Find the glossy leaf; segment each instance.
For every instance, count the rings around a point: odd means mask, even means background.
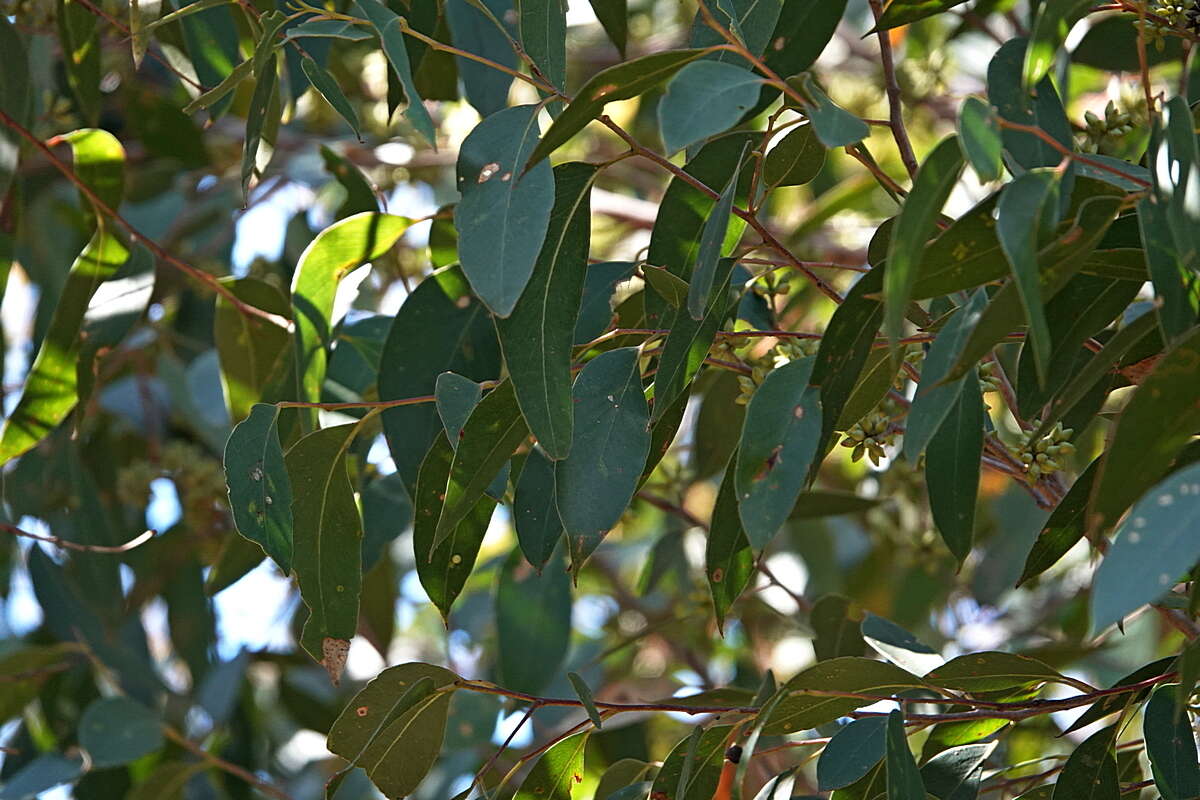
[[[385,727],[374,737],[359,758],[358,763],[366,770],[374,784],[389,798],[403,798],[412,793],[419,785],[436,761],[441,749],[452,695],[448,692],[437,692],[423,698]]]
[[[729,730],[724,727],[713,726],[706,729],[695,728],[697,739],[685,738],[671,750],[654,780],[650,795],[659,792],[673,800],[710,800],[717,787],[722,767]]]
[[[655,400],[652,417],[656,421],[663,418],[673,405],[685,392],[700,370],[718,331],[728,315],[729,297],[729,278],[735,265],[733,259],[721,259],[716,266],[706,307],[700,320],[693,319],[689,311],[681,308],[676,312],[661,355],[654,382]]]
[[[1143,722],[1143,734],[1157,789],[1165,800],[1180,800],[1200,795],[1200,767],[1194,735],[1186,711],[1181,712],[1177,705],[1177,693],[1174,686],[1161,686],[1153,692],[1145,708]]]
[[[887,796],[888,800],[925,800],[925,788],[914,758],[908,747],[905,733],[903,712],[899,710],[892,710],[887,717],[886,746]]]
[[[1107,728],[1092,735],[1076,748],[1065,764],[1054,786],[1051,800],[1117,800],[1121,795],[1116,762],[1112,752],[1115,735],[1114,728]]]
[[[822,411],[818,390],[807,385],[815,359],[807,358],[791,362],[772,371],[754,393],[748,406],[735,466],[735,483],[740,517],[750,544],[756,552],[765,548],[787,518],[807,479],[812,462],[817,455],[822,426]]]
[[[555,463],[545,456],[540,448],[533,448],[529,452],[516,485],[513,503],[513,522],[521,550],[528,562],[538,571],[542,571],[563,535],[563,529],[555,502]]]
[[[702,60],[687,64],[671,78],[657,108],[660,131],[667,152],[672,153],[728,129],[737,123],[757,101],[762,84],[762,78],[745,68],[720,61]]]
[[[702,57],[706,51],[702,49],[687,49],[666,51],[645,56],[603,70],[592,77],[575,93],[575,98],[554,122],[528,158],[525,170],[532,171],[544,159],[600,115],[606,103],[633,98],[662,84],[688,63]]]
[[[887,717],[868,717],[850,722],[835,733],[823,750],[817,764],[817,780],[820,790],[831,790],[849,786],[865,776],[885,756],[888,722]]]
[[[116,696],[97,700],[90,704],[79,721],[79,744],[87,751],[93,765],[99,769],[126,764],[161,748],[165,741],[162,719],[155,713],[136,701],[124,697]]]
[[[997,181],[1003,174],[1002,152],[1003,146],[1000,128],[994,119],[992,110],[985,102],[975,97],[967,97],[961,106],[957,123],[958,140],[965,157],[982,181]]]
[[[1200,464],[1193,464],[1171,475],[1156,485],[1135,504],[1119,529],[1094,578],[1091,604],[1093,633],[1099,632],[1143,605],[1156,599],[1171,589],[1200,557],[1200,538],[1196,534],[1200,516]]]
[[[723,189],[705,223],[697,246],[695,262],[691,271],[687,300],[688,312],[693,320],[703,320],[712,305],[721,303],[721,295],[727,284],[716,280],[735,197],[743,155],[739,157],[738,166]]]
[[[277,113],[278,65],[277,45],[272,38],[266,38],[260,43],[252,61],[255,84],[248,111],[241,169],[241,186],[244,205],[249,202],[250,183],[257,175],[261,180],[262,170],[271,154],[270,142],[266,132],[276,120],[270,119],[273,111]],[[260,152],[265,138],[269,140],[265,152]]]
[[[495,602],[498,639],[498,671],[502,685],[536,695],[558,676],[570,643],[572,607],[571,584],[560,549],[539,574],[524,561],[520,551],[513,549],[500,571]]]
[[[680,308],[686,306],[688,293],[688,283],[670,272],[665,268],[646,265],[642,270],[643,277],[647,284],[674,308]]]
[[[435,387],[435,404],[451,446],[456,449],[462,434],[463,427],[483,396],[483,387],[476,382],[452,372],[445,372],[438,376]]]
[[[1192,388],[1197,360],[1200,356],[1200,328],[1193,328],[1191,332],[1165,353],[1128,402],[1118,421],[1105,457],[1090,506],[1093,530],[1107,530],[1132,502],[1158,480],[1166,467],[1190,441],[1194,432],[1200,425],[1200,407],[1195,402],[1195,393]]]
[[[794,127],[767,153],[763,167],[763,177],[770,186],[782,186],[803,185],[814,179],[824,166],[827,152],[816,135],[815,130],[811,124]]]
[[[524,174],[520,168],[538,141],[537,106],[520,106],[505,109],[488,117],[471,131],[460,148],[457,164],[457,184],[462,197],[455,209],[454,218],[459,237],[459,258],[475,293],[500,318],[511,315],[533,273],[548,229],[555,201],[555,177],[549,164],[536,163]]]
[[[307,54],[303,54],[301,58],[302,69],[313,87],[347,123],[361,142],[362,139],[357,114],[353,106],[348,100],[334,77]]]
[[[1092,8],[1091,0],[1047,0],[1038,7],[1025,57],[1022,79],[1027,90],[1032,89],[1052,68],[1055,58],[1066,39],[1073,25]]]
[[[451,267],[426,277],[407,298],[394,319],[381,355],[378,388],[380,400],[395,400],[434,395],[437,377],[449,370],[477,382],[496,379],[500,374],[501,360],[495,329],[482,304],[473,298],[461,270]],[[414,492],[420,464],[442,428],[435,405],[426,403],[388,409],[381,415],[392,458],[410,493]]]
[[[440,432],[422,463],[413,497],[414,516],[413,543],[417,573],[422,586],[444,618],[448,617],[451,607],[461,592],[472,570],[495,506],[495,500],[486,496],[481,497],[447,537],[436,548],[434,544],[439,517],[442,512],[451,466],[455,453],[445,436]]]
[[[911,462],[915,462],[939,429],[958,401],[966,377],[946,382],[946,378],[978,320],[988,299],[985,291],[977,290],[966,304],[959,308],[936,336],[922,366],[921,379],[908,417],[903,446],[904,455]]]
[[[622,348],[604,353],[589,362],[577,378],[573,390],[576,424],[569,457],[556,463],[555,478],[556,503],[570,546],[572,568],[576,573],[604,536],[617,522],[631,501],[650,447],[649,415],[642,387],[637,348]]]
[[[991,692],[1038,685],[1044,683],[1067,683],[1060,673],[1042,662],[1026,656],[998,651],[986,651],[959,656],[932,670],[923,677],[926,682],[940,688],[972,693]]]
[[[920,678],[892,664],[863,658],[843,657],[823,661],[799,673],[780,689],[788,696],[777,706],[766,729],[767,734],[788,733],[812,728],[846,715],[848,712],[869,704],[868,700],[804,693],[806,689],[874,695],[884,695],[907,689],[922,687],[923,682]]]
[[[516,792],[513,800],[570,800],[576,787],[584,778],[584,755],[589,736],[586,732],[567,737],[557,742],[538,759]]]
[[[956,137],[952,136],[942,140],[922,164],[896,222],[887,255],[887,269],[883,278],[884,306],[884,330],[895,350],[897,340],[903,335],[903,323],[911,297],[922,247],[933,232],[943,206],[957,181],[962,168],[962,154]]]
[[[277,563],[284,574],[291,573],[293,544],[292,498],[291,485],[278,432],[280,409],[273,405],[255,404],[248,417],[233,429],[224,451],[224,468],[230,506],[238,532],[247,539],[256,543]]]
[[[416,89],[408,53],[405,47],[402,19],[379,0],[358,0],[358,5],[374,28],[384,54],[401,82],[408,103],[404,113],[410,124],[428,142],[436,147],[436,135],[433,122]]]
[[[887,6],[873,30],[887,30],[909,24],[942,12],[961,4],[966,0],[892,0]]]
[[[500,343],[519,405],[530,430],[551,459],[558,460],[568,456],[573,431],[573,404],[571,398],[571,371],[572,347],[585,279],[590,238],[590,192],[597,169],[587,164],[569,163],[554,168],[555,198],[546,236],[528,285],[508,318],[496,320]]]
[[[87,244],[71,266],[40,347],[27,376],[19,399],[0,430],[0,465],[31,449],[54,430],[70,413],[78,401],[76,364],[80,351],[80,332],[89,303],[101,283],[113,277],[129,257],[129,251],[106,220],[98,219],[96,228]],[[76,175],[112,209],[119,204],[123,190],[125,153],[119,141],[106,131],[85,128],[62,137],[72,147]]]
[[[827,0],[821,3],[810,0],[784,0],[784,4],[765,56],[766,65],[778,74],[784,76],[795,75],[808,69],[813,65],[831,40],[844,15],[847,4],[846,0]]]
[[[842,147],[858,143],[867,137],[870,132],[867,124],[857,117],[834,103],[815,83],[807,72],[801,76],[801,85],[810,102],[805,108],[815,134],[822,144],[829,148]]]
[[[783,6],[783,0],[706,0],[706,7],[718,25],[730,33],[756,57],[762,56],[769,44],[778,22]],[[694,47],[703,47],[728,43],[723,35],[712,28],[698,11],[693,21],[689,44]],[[725,51],[712,54],[711,60],[729,62],[742,60],[740,54]]]
[[[304,437],[285,454],[285,462],[293,496],[293,563],[303,600],[311,613],[304,627],[301,644],[313,657],[324,664],[336,681],[340,666],[332,653],[339,639],[347,645],[356,633],[362,576],[360,551],[362,536],[362,524],[352,487],[347,472],[346,453],[358,428],[355,423],[319,430]]]
[[[809,615],[809,623],[815,633],[813,644],[817,662],[845,656],[862,656],[866,650],[866,644],[862,636],[860,623],[853,605],[847,598],[831,594],[822,596],[814,603]]]
[[[754,572],[754,555],[738,515],[733,463],[736,453],[732,458],[720,486],[713,509],[706,546],[706,573],[718,628],[723,632],[725,618],[733,604],[749,584]]]
[[[975,512],[980,476],[980,459],[982,455],[985,412],[983,400],[977,381],[968,376],[962,384],[959,395],[927,446],[925,476],[931,510],[935,524],[944,542],[961,564],[970,553],[973,540]]]

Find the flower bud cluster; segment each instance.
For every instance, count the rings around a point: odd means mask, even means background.
[[[1045,436],[1035,439],[1031,438],[1019,446],[1009,446],[1009,451],[1023,466],[1030,480],[1036,480],[1041,476],[1053,474],[1063,468],[1062,460],[1075,452],[1075,447],[1068,441],[1073,433],[1072,429],[1064,429],[1059,421]]]

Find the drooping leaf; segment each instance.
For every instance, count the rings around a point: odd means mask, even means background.
[[[941,537],[961,565],[970,552],[973,540],[975,512],[980,476],[980,459],[982,455],[985,409],[978,382],[969,376],[963,381],[958,397],[927,446],[925,469],[926,484],[933,518]]]
[[[117,696],[96,700],[88,706],[79,721],[79,744],[87,751],[93,766],[103,768],[126,764],[161,748],[164,744],[163,721],[156,713],[137,702],[126,697]]]
[[[1143,605],[1156,599],[1171,589],[1200,557],[1200,538],[1197,534],[1200,509],[1200,464],[1193,464],[1174,473],[1155,486],[1135,504],[1119,529],[1095,576],[1091,597],[1092,632],[1099,632]]]
[[[5,16],[0,22],[0,51],[5,53],[4,69],[0,76],[0,109],[19,124],[28,127],[33,98],[28,89],[30,82],[28,54],[22,37],[14,25]],[[16,172],[19,159],[20,136],[6,125],[0,127],[0,197],[6,197]]]
[[[278,54],[279,44],[275,38],[275,34],[285,21],[284,15],[278,11],[264,16],[263,35],[255,50],[251,62],[255,84],[248,109],[241,167],[241,186],[244,204],[248,202],[251,181],[257,175],[261,178],[261,171],[271,156],[273,137],[269,135],[269,129],[278,123]],[[267,146],[265,152],[260,151],[266,139]]]
[[[886,746],[887,800],[925,800],[925,787],[915,761],[907,743],[904,725],[904,713],[897,709],[890,712],[887,719]]]
[[[295,400],[319,401],[328,361],[328,352],[333,338],[331,317],[338,284],[349,273],[389,251],[412,223],[410,219],[394,215],[366,212],[340,220],[318,234],[301,254],[292,282],[291,297],[295,327],[294,333],[297,385]],[[308,415],[310,429],[315,426],[315,412]]]
[[[548,562],[545,569],[539,573],[526,564],[519,550],[513,549],[501,569],[496,592],[496,621],[498,637],[498,670],[501,683],[518,691],[537,694],[557,677],[570,643],[572,610],[571,583],[560,548]]]
[[[921,765],[920,774],[927,792],[940,800],[974,800],[978,795],[983,763],[996,747],[995,742],[947,748]]]
[[[435,404],[451,446],[456,449],[462,434],[463,426],[484,395],[482,386],[474,381],[452,372],[445,372],[438,376],[435,387]]]
[[[538,759],[515,794],[514,800],[571,800],[575,789],[584,779],[584,755],[589,735],[585,732],[561,739]]]
[[[1002,151],[1003,147],[1001,131],[993,116],[991,108],[982,100],[973,96],[965,99],[961,107],[957,123],[957,131],[962,152],[982,182],[999,180],[1003,172]]]
[[[888,721],[887,717],[869,717],[852,721],[834,734],[822,752],[817,764],[817,780],[820,790],[832,790],[849,786],[865,776],[885,755]]]
[[[513,70],[518,66],[518,60],[511,43],[515,31],[512,25],[517,20],[513,0],[449,0],[445,5],[445,16],[455,47]],[[468,102],[484,117],[495,114],[506,107],[510,87],[513,79],[511,75],[463,56],[457,56],[455,60]]]
[[[388,798],[404,798],[413,792],[436,762],[442,746],[452,693],[442,691],[428,695],[392,721],[374,737],[359,758],[358,763],[366,770],[372,781]]]
[[[496,503],[488,496],[481,497],[467,515],[439,545],[434,546],[435,535],[442,510],[452,462],[455,454],[444,434],[439,432],[421,465],[413,498],[414,511],[413,542],[417,573],[422,586],[444,618],[448,617],[451,607],[461,592],[472,570]]]
[[[101,101],[101,41],[97,17],[78,0],[57,0],[54,17],[57,25],[63,72],[79,113],[87,125],[96,125],[99,120]]]
[[[829,148],[842,147],[858,143],[867,137],[870,133],[868,125],[859,118],[834,103],[816,84],[809,73],[805,72],[801,76],[800,81],[803,91],[810,101],[805,110],[813,127],[814,132],[822,144]]]
[[[740,517],[748,539],[755,551],[761,551],[771,540],[787,518],[806,481],[812,463],[817,454],[822,422],[822,412],[818,389],[808,386],[808,380],[813,368],[814,358],[791,362],[772,371],[755,392],[748,406],[735,466],[735,483]]]
[[[754,57],[761,57],[769,44],[783,8],[783,0],[705,0],[706,7],[718,25],[733,35]],[[690,47],[704,47],[728,43],[722,33],[713,29],[698,10],[693,22],[690,37]],[[709,60],[737,63],[742,60],[741,55],[728,51],[713,53]]]
[[[780,688],[788,695],[776,708],[766,729],[767,734],[780,734],[812,728],[838,718],[857,708],[868,705],[870,701],[854,698],[806,694],[805,690],[859,693],[870,695],[884,695],[903,690],[920,687],[924,684],[920,678],[892,664],[863,658],[843,657],[822,661],[798,674]]]
[[[991,692],[1038,685],[1044,683],[1068,683],[1060,673],[1042,662],[1026,656],[996,651],[987,651],[959,656],[927,673],[923,678],[927,683],[941,688],[972,693]]]
[[[754,555],[738,514],[734,482],[735,453],[731,458],[716,498],[712,513],[706,547],[706,573],[718,628],[723,631],[725,618],[732,605],[748,585],[754,573]]]
[[[923,674],[944,663],[944,659],[937,651],[920,640],[910,632],[889,619],[867,612],[860,627],[863,640],[873,649],[889,661],[915,674]]]
[[[965,377],[946,383],[946,378],[979,318],[988,299],[985,291],[981,289],[975,292],[967,303],[959,308],[938,333],[924,361],[917,391],[908,415],[903,447],[904,456],[914,464],[960,397]]]
[[[90,300],[103,282],[113,277],[129,258],[129,251],[107,221],[97,216],[95,230],[87,244],[71,266],[41,345],[31,367],[16,406],[5,420],[0,435],[0,465],[30,450],[60,424],[76,405],[78,380],[76,366],[80,351],[80,332]],[[112,209],[119,205],[124,185],[124,150],[116,138],[101,129],[83,129],[61,137],[73,148],[76,175]]]
[[[1117,800],[1121,795],[1116,761],[1113,755],[1113,746],[1116,732],[1114,728],[1106,728],[1092,735],[1076,748],[1067,761],[1054,786],[1051,800]]]
[[[535,163],[525,174],[520,170],[538,140],[537,107],[529,105],[507,108],[488,117],[473,129],[460,148],[457,164],[457,184],[462,197],[453,215],[459,238],[459,258],[475,292],[494,314],[504,318],[511,315],[534,271],[547,232],[555,201],[555,176],[549,164]]]
[[[588,0],[598,20],[601,24],[609,38],[616,48],[622,60],[626,57],[626,48],[628,36],[628,23],[627,0]]]
[[[568,5],[562,0],[523,0],[519,4],[519,26],[521,43],[527,53],[550,84],[561,91],[566,87],[567,51],[566,41],[567,31],[566,11]]]
[[[686,64],[703,56],[706,51],[702,49],[668,50],[645,56],[603,70],[592,77],[576,93],[575,98],[557,118],[528,157],[527,164],[523,169],[531,171],[544,159],[600,115],[606,103],[633,98],[662,84]]]
[[[651,795],[658,791],[675,800],[710,800],[717,787],[722,767],[728,732],[727,728],[712,726],[705,729],[695,728],[696,734],[679,742],[668,755],[654,780]]]
[[[922,247],[932,232],[949,195],[957,181],[962,168],[962,155],[956,136],[951,136],[942,140],[922,164],[894,227],[888,250],[886,271],[883,277],[884,307],[884,330],[895,350],[897,340],[903,335],[903,324],[911,297]]]
[[[826,0],[822,3],[811,0],[785,0],[775,30],[771,36],[771,45],[767,48],[765,59],[767,66],[779,75],[786,76],[795,75],[810,68],[831,40],[844,14],[847,4],[846,0]]]
[[[577,672],[569,672],[567,677],[589,717],[597,729],[602,728],[602,719],[595,703],[592,691],[585,680]]]
[[[528,284],[508,318],[496,320],[498,335],[518,403],[531,431],[550,459],[559,460],[569,455],[574,419],[571,395],[571,359],[577,319],[584,287],[590,238],[590,192],[597,168],[581,163],[568,163],[554,168],[555,198],[546,236]]]
[[[803,185],[814,179],[824,166],[827,152],[816,135],[815,130],[810,123],[792,129],[767,153],[763,168],[763,176],[768,185],[773,186]]]
[[[848,599],[839,595],[829,594],[821,597],[814,603],[809,615],[809,623],[815,633],[813,644],[817,662],[845,656],[862,656],[867,648],[862,635],[860,621],[856,616],[862,612],[855,611],[854,606]]]
[[[224,452],[224,467],[230,505],[238,533],[257,544],[277,563],[284,574],[291,573],[293,542],[292,491],[278,430],[280,408],[271,405],[257,404],[251,408],[250,415],[233,429]]]
[[[702,60],[687,64],[671,78],[657,108],[660,130],[666,151],[671,154],[734,126],[757,101],[763,78],[740,66],[713,60]]]
[[[436,147],[436,134],[433,122],[415,86],[412,69],[405,45],[401,18],[379,0],[357,0],[359,7],[374,28],[384,54],[401,82],[408,104],[405,110],[405,115],[414,129],[424,137],[427,142]]]
[[[739,159],[738,166],[722,191],[704,225],[699,241],[688,287],[687,310],[693,320],[702,321],[714,303],[719,304],[726,285],[717,282],[716,278],[728,229],[744,153]]]
[[[1167,466],[1189,442],[1200,424],[1200,406],[1195,401],[1194,380],[1196,375],[1195,366],[1200,355],[1200,328],[1195,328],[1165,353],[1128,402],[1118,421],[1103,462],[1090,506],[1092,530],[1107,530],[1134,500],[1158,480]]]
[[[632,279],[638,266],[632,262],[602,262],[589,265],[586,272],[581,300],[573,340],[574,345],[586,344],[602,334],[609,326],[614,316],[614,312],[611,304],[618,286],[625,284]]]
[[[307,435],[286,452],[285,461],[292,492],[292,543],[293,561],[302,599],[311,612],[305,624],[301,643],[314,659],[323,662],[336,682],[340,669],[335,652],[339,641],[348,646],[356,631],[362,576],[361,554],[362,524],[352,487],[347,472],[346,453],[359,427],[356,423],[318,430]]]
[[[1032,90],[1052,68],[1055,58],[1066,39],[1073,25],[1093,7],[1089,0],[1048,0],[1038,7],[1025,57],[1022,79],[1027,92]]]
[[[0,787],[0,800],[31,800],[60,785],[73,782],[84,773],[85,759],[78,754],[66,756],[55,753],[43,753],[25,764],[6,778],[5,786]]]
[[[887,30],[909,24],[942,12],[961,4],[966,0],[892,0],[887,6],[877,22],[873,31]]]
[[[301,59],[302,69],[313,87],[347,123],[361,142],[362,139],[357,114],[353,106],[348,100],[334,77],[307,54],[302,54]]]
[[[569,457],[555,464],[555,494],[558,511],[568,538],[573,569],[576,573],[604,536],[617,522],[632,498],[650,447],[649,415],[642,387],[638,348],[622,348],[601,354],[586,365],[576,380],[573,390],[576,423]]]
[[[1188,713],[1178,708],[1176,687],[1168,685],[1156,688],[1145,708],[1143,720],[1143,733],[1146,745],[1146,753],[1150,761],[1155,781],[1155,787],[1165,800],[1182,800],[1200,795],[1200,765],[1198,761],[1197,748]]]
[[[516,485],[513,503],[513,522],[521,550],[530,564],[539,572],[543,570],[558,542],[562,539],[563,529],[555,502],[555,467],[553,462],[543,454],[540,448],[533,448],[529,452]]]

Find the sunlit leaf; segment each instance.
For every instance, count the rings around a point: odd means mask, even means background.
[[[514,795],[514,800],[571,800],[577,785],[584,780],[584,755],[589,736],[586,732],[567,737],[557,742],[539,758]]]

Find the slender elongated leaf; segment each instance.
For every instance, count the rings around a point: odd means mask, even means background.
[[[462,434],[462,429],[470,415],[483,397],[483,388],[477,383],[452,372],[445,372],[438,376],[435,389],[436,406],[450,444],[456,449]]]
[[[987,651],[960,656],[951,660],[927,673],[923,678],[927,683],[946,689],[974,693],[999,691],[1033,686],[1048,682],[1067,684],[1067,680],[1057,671],[1040,661],[1029,657],[997,651]]]
[[[1165,800],[1182,800],[1200,795],[1200,770],[1196,743],[1187,712],[1182,712],[1177,705],[1178,693],[1175,686],[1161,686],[1153,692],[1145,708],[1143,720],[1143,733],[1146,744],[1146,753],[1150,761],[1157,790]]]
[[[867,612],[860,626],[863,640],[873,649],[889,661],[915,674],[923,674],[943,664],[944,660],[938,651],[921,641],[909,631],[889,619]]]
[[[1052,68],[1055,58],[1066,39],[1072,26],[1092,8],[1091,0],[1047,0],[1038,7],[1025,57],[1022,79],[1027,91],[1032,90]]]
[[[863,658],[842,657],[822,661],[798,674],[781,687],[780,691],[787,693],[787,697],[777,706],[765,731],[772,735],[797,731],[815,727],[845,715],[850,711],[871,703],[866,700],[820,694],[825,692],[879,695],[923,686],[922,679],[890,663]]]
[[[567,50],[566,43],[567,27],[566,20],[567,4],[561,0],[523,0],[519,4],[519,25],[521,44],[550,84],[561,91],[565,87]]]
[[[445,16],[454,44],[460,49],[513,70],[518,66],[518,59],[512,44],[516,33],[514,24],[517,20],[513,0],[449,0],[445,4]],[[467,100],[484,118],[505,108],[513,77],[507,73],[463,56],[457,56],[455,62],[464,86]]]
[[[713,726],[706,729],[695,728],[695,734],[679,742],[670,752],[654,780],[651,795],[658,791],[675,800],[710,800],[717,787],[722,768],[729,730],[723,727]]]
[[[302,644],[313,657],[324,664],[336,683],[351,638],[356,632],[362,579],[360,550],[362,537],[362,523],[347,472],[346,453],[358,428],[355,423],[318,430],[304,437],[285,454],[285,463],[292,491],[293,560],[302,599],[311,612],[302,635]],[[339,642],[344,643],[339,665],[337,655]]]
[[[602,354],[588,363],[578,377],[572,391],[577,419],[569,457],[556,463],[555,476],[556,503],[570,546],[572,568],[576,573],[604,536],[617,522],[631,501],[650,447],[649,416],[641,381],[638,348],[619,348]]]
[[[279,399],[265,396],[280,375],[290,340],[289,332],[275,322],[242,312],[223,296],[217,296],[213,336],[220,364],[222,386],[230,419],[236,423],[246,418],[255,402]],[[245,303],[285,319],[290,318],[291,310],[287,299],[280,290],[256,278],[242,278],[224,282],[233,295]]]
[[[883,278],[884,304],[884,330],[894,349],[903,332],[903,324],[912,293],[921,251],[926,241],[933,232],[942,208],[957,181],[962,168],[962,155],[956,135],[942,140],[923,163],[914,181],[912,189],[897,219],[888,249],[887,268]]]
[[[501,569],[496,592],[496,621],[498,636],[498,671],[503,685],[536,695],[559,675],[559,668],[565,659],[570,642],[572,606],[571,583],[560,548],[539,574],[524,561],[519,550],[513,550]]]
[[[628,36],[628,23],[627,0],[589,0],[591,6],[603,28],[623,60],[626,56],[626,48]]]
[[[822,144],[829,148],[842,147],[858,143],[867,137],[870,133],[868,125],[859,118],[834,103],[816,84],[808,72],[801,74],[800,82],[804,92],[810,102],[805,108],[816,135]]]
[[[379,0],[357,0],[359,7],[371,23],[379,39],[381,47],[391,66],[400,80],[408,103],[404,113],[413,128],[435,147],[437,140],[433,122],[416,88],[408,53],[405,45],[401,19]]]
[[[28,54],[22,37],[15,26],[6,17],[0,20],[0,50],[6,54],[4,71],[0,73],[0,108],[19,124],[28,127],[33,98],[28,90],[30,83]],[[15,176],[19,159],[20,138],[16,131],[6,126],[0,126],[0,197],[7,196],[11,182]]]
[[[726,286],[715,281],[729,224],[744,152],[739,158],[738,166],[724,188],[704,225],[698,245],[696,260],[691,272],[687,300],[687,310],[693,320],[702,321],[713,302],[719,302]]]
[[[947,546],[961,564],[970,552],[973,540],[974,521],[980,474],[980,459],[982,455],[985,409],[977,381],[968,376],[962,384],[958,397],[927,446],[925,472],[931,511],[938,530]]]
[[[1107,728],[1092,735],[1076,748],[1067,761],[1054,786],[1051,800],[1117,800],[1121,795],[1116,761],[1113,755],[1113,748],[1116,732],[1114,728]]]
[[[706,548],[706,574],[718,628],[723,632],[725,618],[732,605],[746,588],[754,572],[754,555],[738,515],[736,492],[734,481],[734,462],[737,458],[735,453],[731,457],[714,504]]]
[[[531,565],[539,572],[543,570],[563,534],[563,529],[555,502],[555,464],[538,448],[533,448],[529,452],[516,485],[513,503],[513,522],[521,550]]]
[[[961,4],[966,0],[892,0],[887,6],[872,32],[880,30],[887,30],[909,24],[942,12]]]
[[[567,676],[571,684],[590,719],[598,730],[602,727],[602,719],[596,707],[592,691],[585,680],[577,672],[569,672]]]
[[[313,87],[347,123],[361,142],[362,139],[357,114],[333,76],[305,53],[301,58],[302,69]]]
[[[234,428],[226,445],[224,456],[224,467],[230,505],[238,533],[259,545],[278,565],[284,574],[290,573],[293,547],[292,492],[278,433],[279,409],[273,405],[255,404],[246,419]]]
[[[572,348],[585,279],[590,238],[590,191],[597,169],[587,164],[569,163],[554,168],[555,199],[548,230],[528,285],[508,318],[496,320],[500,343],[521,410],[534,436],[551,459],[559,460],[568,456],[573,430],[573,405],[571,399],[571,364]]]
[[[998,180],[1002,175],[1003,168],[1002,155],[1003,144],[1000,129],[993,116],[991,108],[983,101],[975,97],[967,97],[961,106],[957,124],[957,131],[960,145],[966,158],[981,180],[986,181]]]
[[[897,709],[890,712],[887,721],[886,750],[887,782],[887,800],[925,800],[925,787],[913,756],[908,746],[905,732],[903,712]]]
[[[679,70],[669,82],[657,108],[660,130],[666,151],[673,153],[734,126],[757,101],[762,83],[761,77],[743,67],[712,60],[703,60],[690,63]]]

